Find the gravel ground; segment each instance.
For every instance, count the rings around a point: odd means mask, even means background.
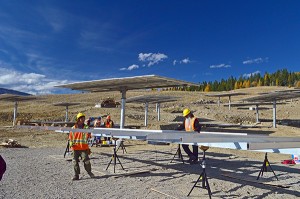
[[[123,171],[118,163],[116,166],[116,174],[113,173],[113,165],[110,165],[107,171],[105,169],[111,157],[112,147],[92,147],[93,152],[91,161],[94,174],[98,177],[91,179],[84,170],[81,163],[81,179],[78,181],[71,181],[73,174],[72,163],[69,156],[65,160],[62,155],[64,148],[22,148],[14,149],[0,148],[0,152],[6,161],[8,167],[0,184],[0,198],[12,198],[16,199],[23,198],[134,198],[208,198],[207,190],[196,187],[189,197],[186,196],[199,176],[202,171],[201,164],[192,165],[183,164],[176,158],[171,164],[170,162],[176,150],[176,145],[161,146],[144,144],[146,145],[132,145],[127,147],[128,153],[119,152],[119,158],[126,171]],[[236,156],[232,157],[232,154],[226,152],[222,153],[216,153],[212,150],[207,152],[207,173],[210,186],[214,198],[296,198],[300,196],[300,185],[299,181],[300,177],[299,171],[300,165],[290,166],[283,165],[278,162],[273,162],[269,159],[280,181],[276,180],[271,172],[264,173],[258,182],[289,186],[288,188],[282,188],[265,184],[260,184],[256,182],[256,178],[260,169],[263,159],[259,160],[265,154],[260,154],[256,159]],[[137,171],[147,171],[149,172],[132,175],[124,176]],[[225,177],[226,173],[235,178]],[[244,180],[250,180],[255,182],[249,182]]]

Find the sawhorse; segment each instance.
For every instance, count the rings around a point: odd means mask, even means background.
[[[178,144],[178,146],[177,150],[172,159],[170,163],[172,163],[176,156],[177,154],[178,156],[178,157],[182,162],[184,164],[183,156],[181,151],[181,147],[180,146],[182,145]]]
[[[124,140],[121,139],[120,141],[120,145],[118,146],[117,151],[121,148],[123,152],[123,155],[125,151],[127,153],[124,143]]]
[[[264,172],[268,172],[267,167],[269,166],[271,171],[272,171],[277,180],[278,180],[278,178],[275,173],[271,166],[267,156],[267,152],[265,155],[265,158],[262,166],[258,176],[257,179],[258,180],[261,175],[262,177]]]
[[[203,152],[203,157],[201,165],[202,165],[202,172],[195,183],[190,191],[187,196],[189,196],[195,187],[197,187],[201,188],[206,189],[208,190],[209,198],[211,199],[211,195],[212,195],[208,181],[207,175],[206,172],[206,166],[205,151],[209,149],[209,147],[205,146],[201,146],[200,148]],[[196,185],[200,182],[201,180],[201,185]]]
[[[112,137],[112,140],[114,140],[114,147],[113,152],[114,152],[108,165],[106,169],[106,171],[112,162],[113,160],[114,162],[114,174],[115,172],[115,167],[117,163],[117,161],[118,161],[122,168],[124,171],[124,169],[121,163],[119,158],[118,157],[117,152],[117,148],[116,141],[120,138],[116,138]]]

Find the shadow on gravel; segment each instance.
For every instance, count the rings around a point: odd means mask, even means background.
[[[256,182],[256,179],[263,163],[263,158],[261,161],[234,159],[230,159],[228,154],[206,152],[206,171],[209,179],[217,179],[240,184],[240,187],[236,187],[228,191],[226,195],[217,195],[217,197],[226,198],[231,197],[239,197],[235,194],[229,194],[232,192],[237,190],[242,187],[249,185],[269,191],[265,195],[274,193],[275,189],[277,193],[288,194],[295,196],[300,196],[300,191],[291,190],[284,188],[280,188],[275,185],[269,185],[266,183],[280,183],[280,181],[276,181],[273,172],[266,172]],[[139,175],[139,177],[144,177],[155,176],[166,177],[162,181],[166,181],[187,176],[191,174],[198,175],[202,172],[201,159],[202,154],[199,154],[200,160],[199,164],[190,165],[186,163],[184,164],[178,159],[172,163],[170,163],[174,155],[174,154],[162,151],[149,150],[141,151],[133,157],[129,157],[125,155],[119,156],[121,162],[131,169],[137,169],[134,164],[135,161],[147,165],[144,167],[155,166],[163,168],[157,171]],[[300,180],[290,176],[290,174],[299,174],[299,169],[285,166],[273,165],[271,159],[269,159],[271,165],[279,179],[284,181],[286,179],[292,178],[297,181],[289,183],[284,182],[286,186],[290,187],[299,184]],[[139,159],[138,157],[149,152],[159,154],[160,157],[154,161]],[[228,172],[235,176],[235,178],[240,178],[238,179],[230,178],[223,175],[224,172]],[[262,196],[255,193],[249,193],[249,197],[262,198]],[[219,191],[215,191],[212,184],[211,188],[214,195],[220,193]],[[111,158],[111,154],[107,153],[101,153],[101,154]],[[192,188],[193,184],[197,179],[195,177],[189,186]],[[252,181],[250,182],[245,182],[246,177]],[[174,153],[177,151],[174,148]],[[176,171],[170,171],[170,169],[174,170]],[[121,169],[117,167],[116,169]]]

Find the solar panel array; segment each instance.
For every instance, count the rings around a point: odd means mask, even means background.
[[[300,96],[300,90],[295,89],[295,90],[284,91],[280,91],[268,93],[262,94],[258,96],[248,98],[244,99],[243,100],[243,101],[256,102],[269,102],[285,100],[290,99],[299,98]]]
[[[205,96],[212,97],[217,97],[232,96],[245,95],[245,93],[239,92],[223,92],[221,93],[215,93],[209,94],[205,94]]]
[[[74,103],[70,102],[58,102],[60,103],[55,103],[52,105],[57,106],[69,106],[78,105],[81,103],[72,102]]]
[[[38,99],[34,96],[25,96],[10,94],[1,94],[0,96],[0,100],[7,101],[15,102],[18,101],[28,101],[34,100]]]
[[[143,96],[138,96],[129,98],[125,101],[128,103],[147,103],[145,102],[152,103],[156,103],[169,102],[176,101],[180,98],[179,97],[169,96],[151,95],[141,95]]]
[[[160,88],[175,87],[184,86],[200,86],[194,83],[168,78],[155,75],[147,75],[143,76],[139,76],[120,78],[116,78],[97,80],[80,82],[68,84],[59,85],[55,87],[68,88],[74,90],[79,90],[83,91],[96,92],[115,91],[130,90],[141,89]]]

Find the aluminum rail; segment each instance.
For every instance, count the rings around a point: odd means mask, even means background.
[[[215,143],[234,142],[265,143],[288,142],[300,142],[300,137],[275,137],[264,135],[251,135],[240,133],[234,134],[236,133],[214,132],[202,132],[200,133],[171,130],[154,130],[132,129],[98,128],[94,128],[92,129],[80,129],[80,132],[89,132],[96,136],[101,136],[103,135],[115,137],[120,136],[134,136],[145,137],[146,140],[156,141],[166,142],[164,141],[173,142],[171,141],[177,142],[179,141],[183,143],[195,143],[210,142]],[[31,126],[21,125],[15,127],[22,128],[44,130],[49,130],[60,131],[64,133],[67,133],[71,131],[76,131],[75,129],[64,127],[37,126]]]

